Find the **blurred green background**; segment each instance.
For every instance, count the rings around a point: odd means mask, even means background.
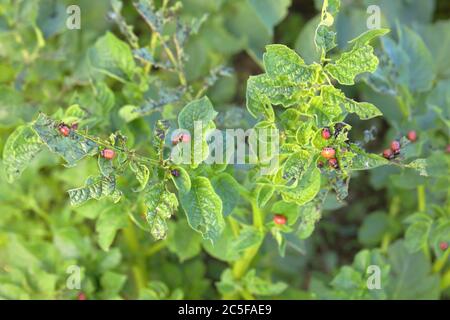
[[[352,261],[360,250],[380,248],[391,271],[389,288],[377,298],[397,299],[449,298],[450,278],[448,257],[438,247],[442,241],[450,242],[449,181],[449,156],[446,150],[449,142],[450,76],[450,2],[445,0],[343,0],[336,26],[338,45],[336,52],[345,50],[348,41],[367,29],[367,6],[376,4],[381,8],[381,26],[391,28],[391,34],[376,46],[381,65],[375,75],[362,78],[354,88],[343,88],[349,96],[374,103],[383,111],[384,117],[361,123],[350,117],[347,121],[353,126],[352,139],[360,141],[368,151],[380,153],[395,138],[399,139],[412,129],[418,133],[419,140],[405,151],[405,159],[428,158],[429,177],[425,178],[413,171],[384,167],[359,174],[352,179],[349,196],[344,204],[330,198],[313,235],[306,240],[293,239],[285,257],[280,257],[274,240],[268,235],[254,265],[263,276],[288,283],[289,287],[281,295],[260,297],[293,299],[336,298],[376,298],[363,291],[365,273]],[[96,170],[96,161],[85,161],[73,168],[64,168],[55,156],[43,152],[14,184],[8,184],[2,169],[0,201],[0,297],[8,299],[77,299],[81,292],[89,299],[166,299],[171,298],[206,299],[221,298],[216,286],[228,262],[226,241],[213,250],[194,234],[183,219],[171,221],[169,239],[155,243],[147,233],[137,228],[128,217],[129,203],[116,205],[123,215],[109,215],[106,202],[91,202],[77,209],[70,206],[66,190],[83,184],[85,179]],[[118,130],[129,137],[129,143],[144,149],[157,117],[173,118],[180,109],[171,105],[132,122],[125,122],[119,111],[127,104],[140,105],[151,95],[152,86],[169,86],[177,81],[162,70],[151,71],[150,89],[142,83],[122,83],[93,73],[88,61],[88,51],[108,30],[125,41],[123,33],[110,16],[111,6],[107,0],[87,1],[16,1],[0,0],[0,150],[14,128],[35,118],[39,111],[49,113],[60,112],[75,103],[87,108],[91,115],[90,124],[98,134]],[[233,67],[231,76],[218,78],[206,92],[220,113],[219,120],[222,127],[250,127],[253,123],[245,109],[245,90],[247,77],[263,72],[261,60],[265,44],[282,43],[294,49],[309,63],[319,59],[313,43],[314,31],[319,20],[321,1],[292,0],[182,0],[182,19],[207,17],[198,32],[190,37],[184,49],[189,58],[184,65],[187,82],[200,83],[218,66]],[[151,42],[151,32],[130,1],[123,1],[122,15],[143,44]],[[115,101],[107,111],[99,101],[95,85],[101,78],[115,94]],[[67,6],[75,3],[81,8],[81,30],[66,29]],[[82,271],[82,290],[72,290],[66,287],[69,265],[79,265]],[[427,220],[425,229],[416,225]],[[436,261],[444,264],[436,272]],[[107,239],[98,236],[107,232]]]

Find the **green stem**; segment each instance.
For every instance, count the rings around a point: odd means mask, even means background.
[[[135,262],[132,267],[132,271],[137,293],[138,294],[146,287],[147,281],[147,270],[145,257],[142,253],[142,249],[140,247],[139,241],[136,235],[134,225],[130,223],[123,231],[124,236],[125,240],[129,248]]]
[[[425,186],[423,185],[419,185],[417,188],[418,206],[418,211],[421,212],[425,212],[426,208],[426,199]]]
[[[145,256],[148,257],[149,257],[157,253],[163,249],[167,246],[167,241],[159,241],[157,242],[146,250],[145,252]]]
[[[228,217],[228,220],[230,224],[233,234],[236,237],[238,237],[239,233],[239,223],[234,219],[232,217]]]
[[[398,214],[400,207],[400,198],[399,196],[395,196],[392,200],[390,204],[389,211],[389,216],[392,218],[396,218],[394,217]],[[393,235],[389,232],[387,232],[383,237],[381,247],[381,251],[386,253],[392,238]]]
[[[401,86],[397,89],[399,89],[400,95],[396,97],[396,102],[398,103],[400,110],[405,119],[409,119],[410,117],[410,103],[412,98],[411,95],[407,89]]]
[[[156,165],[160,165],[160,161],[150,158],[135,154],[134,152],[131,152],[110,144],[97,138],[84,134],[80,132],[77,132],[77,134],[88,140],[89,140],[103,147],[114,150],[118,152],[125,153],[129,156],[131,156],[135,159],[142,162],[147,162]]]
[[[40,208],[38,204],[35,199],[30,196],[26,196],[28,197],[25,197],[24,203],[28,203],[29,206],[31,210],[32,210],[42,219],[49,225],[51,224],[51,222],[48,213]]]
[[[240,195],[249,202],[251,203],[252,202],[252,198],[251,194],[246,188],[239,184],[236,185],[236,186]]]
[[[425,212],[426,210],[426,197],[425,186],[423,185],[419,185],[417,188],[418,209],[419,212]],[[423,247],[423,251],[425,255],[428,259],[431,259],[431,254],[428,245],[428,243],[426,243]]]
[[[400,110],[402,114],[405,118],[408,118],[409,114],[408,108],[406,104],[403,102],[402,98],[398,98],[396,99],[399,106]]]
[[[450,287],[450,269],[448,270],[447,270],[441,278],[440,287],[441,291],[443,291]]]
[[[235,280],[239,280],[245,275],[249,268],[254,258],[258,252],[262,243],[262,241],[247,249],[244,253],[242,257],[233,264],[232,268],[232,272]],[[263,213],[258,206],[255,199],[251,199],[251,204],[253,215],[253,226],[258,230],[262,232],[264,231],[264,218]],[[233,295],[224,295],[223,298],[226,299],[237,299],[236,295],[232,294]],[[239,293],[245,298],[249,298],[249,293],[244,290]]]
[[[245,289],[244,288],[241,292],[242,297],[246,300],[255,300],[254,296],[247,290]]]
[[[444,267],[450,255],[450,249],[447,249],[441,257],[434,262],[433,267],[432,269],[434,273],[439,273]]]

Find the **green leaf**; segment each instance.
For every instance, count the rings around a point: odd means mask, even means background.
[[[355,154],[355,156],[352,160],[352,165],[351,170],[366,170],[376,168],[385,165],[389,165],[390,161],[381,156],[376,154],[367,153],[363,150],[355,145],[351,145],[351,149]]]
[[[357,37],[349,41],[349,44],[352,44],[354,48],[359,48],[364,46],[370,42],[374,38],[382,36],[390,32],[390,29],[381,28],[379,29],[371,29],[363,33]]]
[[[306,122],[299,124],[298,127],[296,134],[296,139],[299,145],[306,146],[304,145],[309,145],[309,144],[315,133],[312,122]]]
[[[417,159],[406,165],[404,166],[418,171],[421,176],[428,176],[427,167],[427,159]]]
[[[86,112],[77,104],[75,104],[70,106],[66,109],[64,113],[64,117],[61,119],[66,123],[72,123],[81,121],[86,115]]]
[[[284,201],[289,202],[293,202],[300,206],[314,199],[319,191],[321,183],[321,176],[320,171],[313,163],[306,171],[299,180],[294,188],[285,188],[281,190],[281,194]]]
[[[231,244],[231,250],[237,253],[241,253],[245,250],[258,244],[260,244],[264,237],[263,233],[255,227],[251,226],[244,225],[240,231],[239,235]]]
[[[311,154],[305,150],[301,150],[290,155],[283,165],[283,178],[287,180],[296,179],[300,179],[303,174],[309,165],[311,158]]]
[[[273,34],[273,30],[276,25],[288,14],[288,8],[291,4],[291,0],[281,0],[274,2],[270,0],[249,0],[250,5],[253,7],[256,13],[265,26],[267,30],[270,34]]]
[[[332,86],[326,85],[321,88],[321,96],[323,100],[323,106],[322,111],[328,116],[330,120],[336,119],[342,112],[342,108],[351,113],[356,113],[361,119],[365,120],[370,119],[374,117],[382,115],[378,108],[373,105],[369,103],[363,102],[357,102],[353,100],[346,97],[342,91]]]
[[[28,292],[20,286],[18,285],[7,283],[1,283],[0,286],[0,296],[2,299],[21,300],[30,300],[31,298]]]
[[[316,223],[321,217],[321,212],[315,204],[314,202],[310,202],[300,207],[299,213],[299,217],[300,223],[297,232],[297,236],[301,239],[305,239],[311,236],[315,228]]]
[[[30,119],[34,114],[33,107],[26,102],[23,92],[13,89],[14,86],[0,85],[0,127],[13,127],[17,125],[22,123],[24,119]]]
[[[342,91],[330,85],[326,85],[321,87],[321,93],[320,97],[315,97],[311,104],[319,106],[319,110],[323,112],[331,122],[333,122],[338,119],[338,118],[343,112],[342,108],[346,101],[346,97]]]
[[[100,280],[100,284],[102,288],[102,299],[115,299],[118,295],[122,289],[126,282],[127,278],[126,276],[112,271],[107,271],[101,276]]]
[[[152,186],[145,194],[145,203],[147,207],[147,221],[150,227],[151,234],[156,240],[165,239],[167,235],[168,229],[166,220],[170,218],[174,213],[178,206],[178,200],[174,193],[169,192],[166,188],[163,182],[161,182]]]
[[[144,18],[145,22],[149,25],[151,29],[158,33],[162,33],[163,30],[164,20],[163,12],[159,10],[157,12],[154,8],[152,2],[145,1],[143,0],[139,0],[139,2],[135,2],[134,4],[136,8],[140,15]]]
[[[220,20],[226,22],[226,28],[220,27],[213,37],[221,40],[217,45],[220,50],[226,50],[229,52],[237,52],[243,48],[247,50],[250,55],[259,62],[261,60],[265,45],[272,43],[275,25],[281,21],[287,14],[291,0],[281,0],[277,1],[267,0],[249,0],[245,1],[238,1],[228,2],[224,6],[225,2],[217,2],[217,9],[212,10],[223,10],[223,15],[220,15]],[[230,32],[235,39],[228,40],[228,36],[225,36]]]
[[[181,262],[183,262],[199,254],[201,250],[202,237],[189,226],[187,222],[183,219],[178,221],[175,223],[170,224],[169,235],[167,239],[168,248],[172,253],[176,254]]]
[[[287,219],[287,225],[290,226],[294,225],[297,221],[299,217],[300,213],[299,208],[295,203],[288,203],[283,201],[279,201],[275,203],[274,203],[271,209],[271,212],[275,214],[280,214],[286,217]]]
[[[139,112],[138,114],[139,108],[133,105],[125,105],[118,112],[120,117],[126,121],[127,123],[132,121],[140,117],[140,116]]]
[[[191,187],[191,181],[190,177],[188,173],[184,168],[180,167],[173,167],[173,169],[178,170],[179,174],[179,176],[178,177],[172,176],[171,177],[176,187],[179,191],[181,193],[186,193],[190,191]]]
[[[263,208],[268,202],[272,197],[275,191],[275,187],[269,184],[265,184],[257,187],[256,199],[258,207]]]
[[[217,290],[223,295],[232,295],[237,293],[241,290],[240,285],[235,279],[233,275],[232,271],[229,267],[222,272],[220,279],[220,281],[216,283]]]
[[[211,183],[215,191],[220,198],[222,202],[223,212],[223,216],[225,217],[231,214],[238,203],[240,196],[238,189],[240,187],[238,183],[230,174],[226,173],[222,173],[215,176],[211,179]]]
[[[96,101],[100,104],[102,113],[103,115],[107,115],[114,106],[115,104],[115,96],[112,90],[103,82],[97,82],[94,86],[95,95]]]
[[[302,90],[298,84],[290,81],[285,77],[280,77],[272,78],[265,74],[255,76],[251,76],[247,81],[246,104],[248,111],[255,117],[264,116],[269,119],[273,119],[273,111],[271,105],[281,105],[285,107],[289,107],[297,103],[303,97],[309,94],[309,91]]]
[[[222,212],[222,202],[219,196],[215,192],[209,180],[204,177],[197,177],[192,180],[192,186],[190,191],[180,197],[182,206],[187,216],[190,226],[195,230],[201,233],[204,239],[213,242],[217,240],[223,230],[225,224]]]
[[[275,44],[266,46],[266,51],[263,56],[264,64],[267,74],[274,79],[280,76],[285,77],[290,81],[303,85],[308,84],[316,83],[319,74],[320,66],[316,64],[309,66],[305,65],[303,59],[294,51],[288,48],[286,45]]]
[[[19,177],[26,168],[42,149],[42,142],[32,129],[28,126],[18,126],[9,137],[5,144],[3,151],[3,161],[8,181],[12,182]]]
[[[253,268],[252,270],[248,271],[242,280],[242,282],[245,287],[250,293],[261,296],[273,296],[281,294],[287,288],[287,284],[280,282],[273,283],[269,281],[256,276],[256,272]]]
[[[321,53],[322,59],[324,58],[327,52],[336,47],[336,41],[335,43],[336,33],[331,29],[335,22],[335,18],[340,8],[340,0],[324,0],[323,3],[321,15],[321,20],[315,32],[314,42],[317,48]]]
[[[391,266],[391,275],[387,284],[390,299],[414,300],[423,299],[431,299],[429,300],[439,299],[440,294],[439,285],[439,276],[432,273],[431,263],[422,252],[411,254],[406,248],[403,241],[400,240],[391,245],[388,250],[388,262]]]
[[[101,174],[104,176],[108,177],[114,174],[115,169],[113,165],[113,160],[103,158],[103,157],[99,155],[98,158],[98,166]]]
[[[381,253],[377,250],[370,251],[368,250],[363,250],[357,253],[351,266],[342,266],[337,274],[331,283],[333,290],[330,297],[326,298],[351,299],[387,299],[386,286],[390,282],[389,275],[390,267]],[[375,265],[380,269],[380,275],[381,288],[371,290],[368,286],[369,267]]]
[[[72,205],[80,205],[89,200],[94,199],[98,200],[105,197],[110,197],[114,202],[118,202],[123,194],[116,187],[116,180],[114,176],[106,177],[108,176],[99,176],[97,177],[89,177],[86,181],[85,186],[78,188],[69,190],[68,192],[70,199]]]
[[[181,111],[178,116],[178,120],[179,128],[189,130],[192,134],[194,131],[194,123],[197,121],[201,122],[202,126],[205,127],[217,116],[217,112],[214,109],[210,101],[206,96],[202,98],[191,102],[186,105]]]
[[[388,215],[384,212],[373,212],[364,218],[363,224],[361,226],[358,231],[358,241],[367,246],[372,246],[376,245],[380,243],[384,235],[389,229],[389,219]]]
[[[323,25],[319,25],[316,31],[314,41],[317,49],[318,48],[325,56],[325,53],[336,47],[336,33],[333,31],[327,26]]]
[[[405,233],[405,246],[409,252],[413,253],[421,250],[424,246],[428,246],[428,239],[431,226],[431,223],[429,222],[420,221],[412,224],[407,229]]]
[[[88,54],[91,65],[97,70],[121,81],[131,80],[136,67],[131,50],[127,43],[124,42],[117,38],[114,34],[107,32],[104,36],[97,40],[97,41],[93,47],[89,49]]]
[[[409,59],[406,61],[405,74],[408,79],[408,85],[411,91],[423,92],[431,89],[435,75],[435,66],[433,57],[420,36],[409,28],[403,26],[399,31],[399,46],[407,55]]]
[[[229,223],[225,223],[224,229],[217,240],[213,244],[210,240],[205,240],[201,243],[206,252],[213,257],[221,261],[229,262],[236,261],[240,256],[242,252],[237,252],[235,244],[237,237],[234,233]]]
[[[441,250],[440,245],[443,241],[444,242],[450,243],[450,220],[448,219],[439,219],[436,228],[433,228],[433,230],[430,235],[430,243],[432,248],[434,248],[435,255],[439,258],[447,253],[446,252]]]
[[[450,34],[446,31],[450,29],[450,20],[448,19],[446,20],[438,20],[432,24],[428,24],[418,25],[417,28],[422,36],[422,38],[426,44],[430,51],[436,66],[437,78],[440,79],[448,79],[450,75],[450,66],[448,63],[448,56],[450,56]]]
[[[351,51],[343,53],[334,63],[328,64],[325,67],[325,71],[327,72],[341,84],[348,85],[353,85],[356,76],[362,73],[368,72],[373,73],[376,69],[378,65],[378,59],[373,52],[373,48],[369,45],[365,45],[361,47],[354,46]]]
[[[68,167],[74,166],[77,162],[87,156],[92,155],[98,152],[98,145],[94,142],[73,131],[66,137],[60,134],[58,127],[59,123],[44,114],[41,113],[32,126],[35,131],[51,151],[61,156],[67,163]]]
[[[145,165],[136,161],[131,161],[129,164],[130,168],[135,175],[136,178],[140,185],[140,188],[133,191],[138,192],[144,190],[147,185],[150,176],[150,172],[149,168]]]
[[[319,62],[321,57],[321,52],[316,48],[315,41],[315,32],[320,21],[320,15],[317,15],[311,19],[307,21],[300,31],[295,42],[295,51],[298,52],[305,61],[307,63]]]
[[[104,251],[108,251],[113,241],[118,230],[127,226],[127,217],[126,213],[121,206],[109,206],[101,212],[96,222],[96,231],[98,235],[98,244]]]
[[[336,290],[340,290],[347,291],[354,294],[360,288],[363,281],[361,273],[348,266],[344,266],[340,268],[340,269],[338,274],[332,280],[331,284]]]
[[[381,112],[377,107],[370,103],[364,102],[357,102],[350,99],[346,99],[347,103],[344,104],[344,107],[348,112],[357,114],[361,120],[367,120],[375,117],[382,116]]]
[[[139,300],[179,300],[183,299],[184,295],[183,291],[178,288],[174,290],[170,294],[170,291],[166,284],[160,281],[149,281],[146,287],[139,290]]]
[[[415,213],[409,216],[403,221],[408,224],[412,224],[420,222],[430,224],[433,222],[433,218],[429,215],[425,213]]]

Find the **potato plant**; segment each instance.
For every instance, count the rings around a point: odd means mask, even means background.
[[[252,1],[184,2],[139,0],[131,3],[114,0],[94,4],[80,1],[80,6],[104,11],[103,25],[94,28],[96,17],[85,17],[86,32],[64,30],[65,5],[43,1],[0,2],[2,28],[0,94],[3,160],[0,202],[4,213],[0,220],[0,297],[12,299],[253,299],[257,298],[314,299],[356,299],[437,298],[448,295],[450,284],[448,178],[443,172],[448,172],[448,65],[441,58],[442,67],[434,69],[431,51],[440,49],[431,35],[442,25],[423,26],[414,31],[404,23],[387,22],[386,28],[366,29],[342,45],[339,30],[349,10],[359,10],[356,4],[341,7],[340,0],[323,0],[320,14],[303,28],[311,40],[298,51],[295,44],[274,44],[274,26],[286,17],[290,1],[264,1],[265,6]],[[356,236],[361,245],[337,265],[338,251],[330,253],[325,239],[346,233],[344,224],[334,223],[329,210],[346,210],[350,220],[355,210],[363,213]],[[243,147],[245,163],[235,163],[234,155],[222,161],[211,161],[211,152],[223,151],[217,142],[228,129],[241,130],[247,138],[240,144],[225,133],[225,142],[232,142],[232,155]],[[388,127],[385,140],[373,151],[376,132],[365,123]],[[250,72],[232,60],[242,51],[254,70]],[[261,153],[261,138],[250,138],[268,132],[271,151]],[[312,266],[303,279],[291,281],[308,263]],[[365,198],[365,189],[385,191],[385,195]],[[248,17],[257,17],[261,32],[248,26]],[[373,269],[378,279],[372,283],[366,278]],[[401,281],[404,277],[417,279],[420,284]],[[177,161],[177,155],[184,155],[186,161]],[[315,249],[321,256],[313,262]]]

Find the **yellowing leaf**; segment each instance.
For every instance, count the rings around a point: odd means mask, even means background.
[[[382,36],[390,32],[390,29],[381,28],[379,29],[371,29],[363,33],[357,37],[349,41],[349,44],[353,44],[353,47],[361,47],[365,45],[370,42],[374,38]]]
[[[195,230],[201,233],[204,239],[214,241],[218,239],[225,225],[224,219],[222,213],[222,202],[219,196],[215,192],[209,180],[204,177],[197,177],[192,180],[191,190],[187,193],[180,195],[181,203],[189,222],[190,226]]]
[[[284,201],[289,202],[293,202],[300,206],[314,199],[319,191],[320,190],[321,180],[320,169],[316,168],[314,162],[303,175],[294,188],[286,188],[281,191],[281,194]]]
[[[18,126],[15,130],[8,138],[3,150],[3,161],[8,181],[12,182],[21,175],[24,170],[42,149],[43,144],[34,131],[28,126]]]
[[[301,85],[310,84],[316,82],[320,68],[320,65],[316,64],[308,66],[298,54],[284,45],[276,44],[266,46],[266,52],[263,56],[264,65],[267,73],[270,77],[275,78],[280,76],[285,77],[290,81],[297,83]]]
[[[375,71],[378,65],[378,59],[373,52],[373,48],[369,45],[365,45],[361,47],[354,47],[351,51],[343,53],[338,60],[325,66],[325,71],[329,74],[341,84],[348,85],[354,85],[354,78],[361,73],[369,72],[371,73]]]
[[[98,200],[104,197],[110,197],[114,202],[118,202],[123,194],[116,188],[116,180],[114,176],[106,177],[108,176],[99,176],[97,177],[91,177],[86,180],[85,186],[78,188],[69,190],[68,192],[70,199],[72,205],[79,205],[91,199],[95,199]]]
[[[153,186],[146,192],[145,197],[147,209],[147,221],[149,225],[152,236],[157,240],[164,239],[167,235],[168,229],[166,220],[170,218],[174,213],[178,206],[178,201],[175,195],[167,190],[163,182],[161,182]]]
[[[144,190],[148,182],[150,176],[150,172],[149,168],[145,165],[141,163],[139,163],[135,161],[131,161],[129,165],[131,170],[132,170],[136,177],[136,178],[140,184],[140,188],[134,191],[136,191],[136,192]]]
[[[61,134],[58,129],[59,123],[44,114],[41,113],[32,126],[34,130],[51,151],[59,155],[67,161],[66,166],[73,166],[80,160],[89,155],[94,155],[98,150],[98,145],[94,142],[73,131],[66,137]]]

